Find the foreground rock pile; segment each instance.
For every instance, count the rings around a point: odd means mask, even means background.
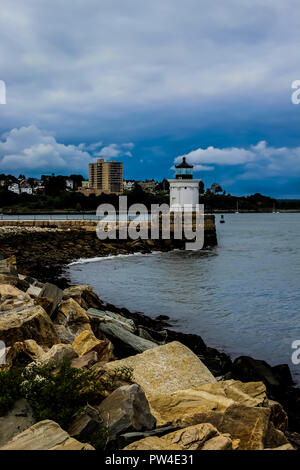
[[[92,372],[109,384],[112,380],[116,386],[103,388],[102,398],[96,403],[89,403],[77,410],[71,420],[63,428],[51,419],[35,421],[30,405],[24,397],[16,401],[11,408],[0,416],[0,450],[93,450],[94,437],[104,433],[104,448],[111,450],[258,450],[267,449],[294,450],[288,431],[288,418],[282,406],[268,396],[265,384],[261,381],[242,381],[226,377],[216,377],[201,360],[203,350],[207,351],[207,361],[216,364],[216,356],[213,362],[211,352],[194,338],[193,351],[162,329],[150,329],[136,319],[127,316],[104,304],[89,286],[75,286],[62,290],[53,284],[40,282],[17,272],[15,257],[0,261],[0,340],[6,344],[6,363],[0,370],[11,368],[21,359],[27,362],[26,369],[48,365],[55,376],[62,361],[69,360],[73,369]],[[293,433],[293,444],[298,440],[298,435]],[[219,365],[223,356],[217,356]]]

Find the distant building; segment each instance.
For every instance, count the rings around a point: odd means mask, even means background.
[[[13,183],[9,185],[7,189],[8,189],[8,191],[14,192],[16,194],[20,194],[20,190],[19,183]]]
[[[129,191],[133,190],[135,185],[135,180],[124,180],[123,183],[123,189]]]
[[[33,190],[30,184],[29,184],[25,181],[24,181],[19,184],[20,191],[21,195],[22,193],[33,194]]]
[[[153,180],[137,181],[137,183],[143,190],[144,191],[154,193],[157,185],[157,183],[156,181],[152,179]]]
[[[114,161],[114,160],[107,162],[102,159],[98,159],[96,163],[89,164],[89,181],[88,188],[84,185],[77,190],[87,195],[92,194],[100,195],[101,193],[112,194],[123,194],[123,163]]]

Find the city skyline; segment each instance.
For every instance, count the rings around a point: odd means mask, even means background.
[[[273,3],[268,0],[255,0],[247,6],[233,0],[222,2],[165,0],[142,4],[136,0],[98,3],[94,0],[73,3],[69,1],[40,5],[31,0],[24,4],[17,0],[4,0],[0,21],[0,80],[6,84],[6,104],[0,104],[0,172],[33,176],[54,172],[58,174],[82,173],[86,178],[88,165],[99,159],[124,161],[124,178],[138,180],[172,178],[176,161],[184,155],[195,165],[195,176],[202,179],[207,186],[216,181],[233,195],[260,193],[279,198],[300,198],[300,106],[292,103],[292,82],[300,78],[298,59],[300,5],[293,0]]]

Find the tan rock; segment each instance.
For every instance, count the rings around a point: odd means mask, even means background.
[[[11,310],[15,308],[22,307],[25,305],[33,305],[33,301],[29,295],[9,284],[0,284],[0,312],[6,312]]]
[[[185,428],[166,435],[162,437],[167,443],[172,444],[179,445],[183,448],[187,450],[197,450],[201,449],[205,442],[220,434],[219,433],[216,428],[209,423],[202,423],[194,426],[190,426]]]
[[[90,330],[85,330],[76,337],[73,343],[73,347],[78,356],[82,356],[91,351],[96,351],[98,356],[98,360],[105,362],[109,361],[114,360],[113,350],[113,346],[111,342],[107,340],[98,340]]]
[[[71,326],[74,324],[89,324],[90,322],[89,318],[84,309],[74,300],[72,298],[64,300],[60,303],[55,319],[55,323],[62,324],[66,326]]]
[[[151,408],[152,414],[156,417],[158,427],[167,426],[171,424],[175,426],[180,425],[191,425],[201,423],[204,415],[210,412],[216,413],[218,412],[222,413],[235,402],[221,395],[214,395],[202,390],[197,390],[189,389],[187,390],[180,390],[170,395],[162,394],[148,394],[148,398]]]
[[[47,364],[53,364],[53,366],[57,366],[64,360],[71,360],[77,357],[77,355],[72,346],[68,344],[55,344],[50,350],[42,354],[35,362],[38,366],[43,366]]]
[[[214,437],[203,444],[202,450],[212,450],[216,451],[221,450],[232,450],[232,440],[227,436],[222,435]]]
[[[151,436],[153,437],[148,437],[132,443],[125,447],[123,450],[183,450],[183,447],[177,444],[171,444],[164,440],[164,439],[156,437],[157,436]]]
[[[16,360],[26,357],[28,359],[33,361],[37,359],[44,354],[45,351],[33,340],[26,340],[23,342],[18,342],[14,343],[11,347],[9,347],[6,353],[6,363],[9,365],[13,365]]]
[[[49,420],[45,420],[37,423],[15,437],[5,445],[0,448],[0,450],[94,450],[94,448],[88,444],[81,443],[78,441],[72,438],[55,422]]]
[[[266,406],[271,409],[271,414],[270,418],[276,428],[283,432],[287,431],[288,423],[288,417],[281,404],[277,402],[272,400],[268,400]]]
[[[110,370],[122,367],[129,367],[133,369],[134,381],[140,385],[144,391],[146,395],[153,393],[170,394],[178,390],[195,387],[203,383],[217,382],[216,380],[207,368],[195,354],[185,346],[178,342],[172,342],[165,345],[156,347],[148,350],[140,354],[109,363],[104,366],[106,370]]]
[[[36,304],[41,306],[46,312],[50,317],[50,315],[53,309],[53,299],[46,297],[41,297],[37,296],[34,300]]]
[[[241,381],[231,380],[198,385],[195,389],[181,390],[172,394],[171,397],[164,394],[156,394],[150,393],[148,396],[152,411],[157,420],[159,426],[165,426],[170,424],[177,425],[190,425],[198,423],[209,413],[214,412],[223,413],[227,408],[235,403],[240,403],[249,406],[255,406],[264,404],[266,396],[265,385],[261,382],[242,383]]]
[[[226,381],[220,381],[215,383],[202,385],[202,386],[197,388],[210,393],[214,395],[223,396],[234,401],[234,402],[253,407],[256,406],[262,406],[266,403],[267,399],[266,388],[263,382],[250,382],[244,383],[240,381],[234,380],[230,380]]]
[[[64,290],[63,295],[63,299],[73,298],[82,308],[86,310],[90,308],[99,308],[102,303],[98,296],[89,285],[81,285],[77,286],[72,286]]]
[[[71,364],[73,368],[81,369],[84,368],[88,368],[92,366],[97,363],[98,359],[98,355],[97,355],[96,351],[91,351],[80,357],[73,359]]]
[[[283,432],[278,429],[275,428],[274,424],[271,420],[271,416],[270,419],[267,433],[264,440],[264,447],[267,448],[275,448],[279,446],[287,444],[289,442],[287,438]]]
[[[223,433],[229,433],[233,439],[240,439],[239,449],[244,450],[259,450],[263,449],[265,440],[268,433],[270,413],[269,409],[261,407],[249,407],[239,404],[233,404],[224,412],[222,423],[218,429]]]
[[[0,317],[0,338],[8,347],[19,341],[23,341],[29,339],[34,339],[39,345],[44,346],[52,347],[52,345],[59,342],[52,323],[49,317],[41,307],[36,305],[32,305],[19,309],[14,309],[8,312],[3,313]]]
[[[15,255],[11,255],[10,257],[4,259],[3,262],[4,262],[11,265],[15,268],[16,268],[17,264],[17,260]]]

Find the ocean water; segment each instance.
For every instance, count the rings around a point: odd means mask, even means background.
[[[233,214],[225,215],[225,224],[219,224],[220,216],[216,216],[218,247],[200,252],[177,251],[144,255],[121,256],[81,261],[68,267],[72,282],[91,284],[101,298],[118,306],[123,306],[131,310],[142,311],[152,317],[162,314],[168,315],[173,322],[173,327],[181,331],[199,334],[209,346],[222,350],[234,358],[240,355],[246,355],[265,360],[271,364],[288,363],[296,382],[300,384],[300,366],[292,363],[292,342],[300,338],[300,214]]]

